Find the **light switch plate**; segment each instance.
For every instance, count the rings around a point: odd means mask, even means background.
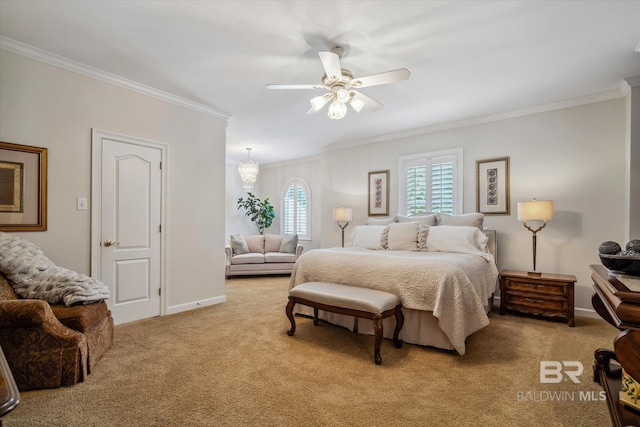
[[[85,211],[88,209],[88,205],[87,198],[79,197],[77,199],[77,210],[84,211]]]

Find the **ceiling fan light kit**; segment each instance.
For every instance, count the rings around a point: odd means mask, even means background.
[[[402,80],[407,80],[410,76],[410,72],[404,68],[355,79],[350,71],[341,68],[340,60],[345,49],[340,46],[336,46],[330,51],[321,51],[319,54],[325,73],[321,80],[323,85],[295,85],[271,84],[267,85],[267,89],[325,89],[330,92],[310,99],[311,107],[306,114],[313,114],[321,110],[326,104],[330,103],[327,114],[330,119],[339,120],[345,117],[347,112],[347,102],[358,113],[364,108],[374,112],[381,108],[382,104],[353,89],[386,84]]]

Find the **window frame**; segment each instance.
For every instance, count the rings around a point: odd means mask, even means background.
[[[453,214],[457,215],[462,214],[463,210],[463,151],[462,147],[444,150],[434,151],[402,156],[399,159],[399,213],[402,215],[408,215],[406,191],[406,168],[411,165],[424,161],[429,165],[439,158],[450,157],[454,157],[454,180],[453,184],[454,204]],[[431,195],[431,191],[428,191],[427,198],[427,208],[428,210],[432,207]],[[429,173],[427,179],[427,188],[431,189],[431,173]]]
[[[286,197],[289,190],[292,186],[297,185],[301,187],[306,195],[307,205],[306,213],[307,233],[303,234],[297,233],[299,241],[307,242],[311,242],[311,215],[312,197],[309,185],[307,183],[303,178],[292,178],[287,181],[283,187],[281,195],[281,210],[280,229],[282,234],[285,234],[285,222],[286,214],[285,216]],[[297,212],[294,211],[294,222],[297,217]],[[294,202],[294,209],[296,209],[297,204]],[[296,199],[298,193],[294,192]],[[295,224],[293,228],[297,228],[297,224]]]

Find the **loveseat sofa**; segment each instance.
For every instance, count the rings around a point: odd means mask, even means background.
[[[298,242],[298,235],[277,235],[273,234],[257,235],[239,235],[231,235],[229,246],[225,247],[226,259],[226,274],[227,278],[244,275],[257,275],[290,274],[297,259],[302,254],[303,248]]]
[[[37,299],[23,299],[17,296],[7,277],[0,273],[0,345],[5,355],[18,388],[24,390],[51,388],[72,385],[84,380],[113,343],[114,322],[109,309],[104,301],[78,305],[53,304]]]

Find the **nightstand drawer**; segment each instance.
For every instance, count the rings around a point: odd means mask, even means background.
[[[507,306],[515,305],[527,307],[538,308],[546,310],[553,310],[566,312],[568,309],[568,300],[550,300],[539,298],[535,296],[509,295],[507,299]]]
[[[561,296],[566,297],[567,295],[567,287],[565,286],[552,285],[548,284],[536,283],[530,281],[524,282],[510,280],[506,280],[504,284],[507,291],[511,290],[516,291],[531,293],[537,293],[547,295]]]

